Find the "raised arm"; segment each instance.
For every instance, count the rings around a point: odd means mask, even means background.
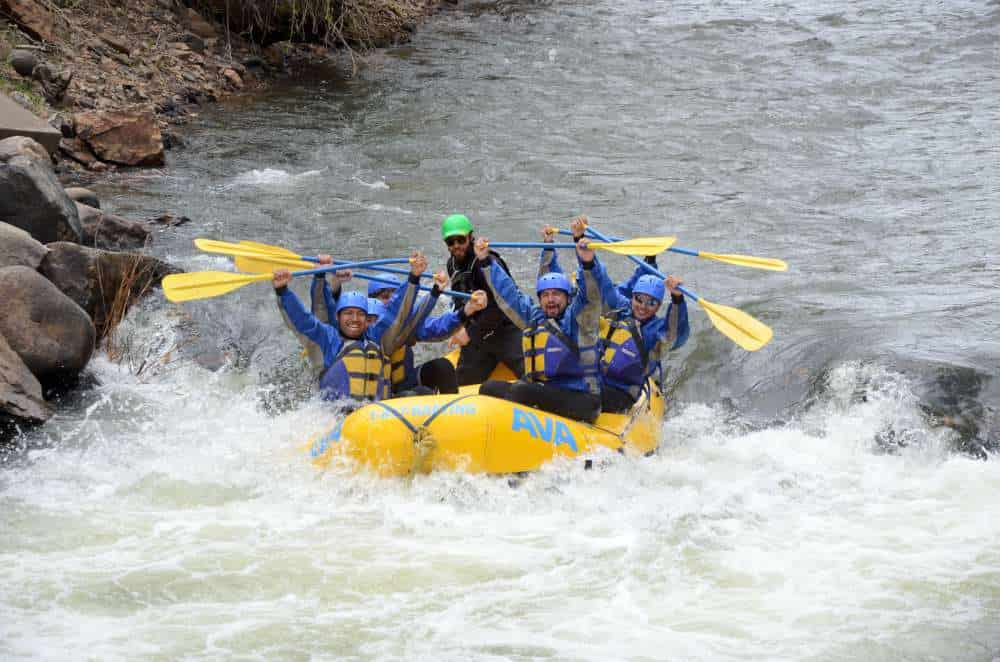
[[[528,328],[533,315],[536,309],[530,298],[520,291],[507,273],[490,254],[488,240],[482,237],[476,240],[475,250],[483,276],[501,311],[517,326],[522,329]]]

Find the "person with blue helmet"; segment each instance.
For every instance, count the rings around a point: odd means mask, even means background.
[[[369,296],[367,300],[367,327],[373,327],[380,318],[387,313],[388,309],[384,303],[378,299]]]
[[[406,287],[399,289],[389,302],[387,314],[377,321],[372,329],[368,327],[368,298],[362,292],[338,292],[337,300],[325,299],[326,315],[333,308],[337,324],[326,323],[304,308],[301,301],[288,286],[292,277],[287,269],[275,270],[272,282],[284,313],[299,334],[306,337],[322,351],[324,363],[319,380],[324,399],[353,398],[359,400],[380,400],[390,396],[390,363],[381,345],[388,336],[389,343],[402,326],[401,318],[405,320],[418,290],[419,276],[427,267],[427,259],[417,251],[411,258],[411,274]]]
[[[369,280],[367,288],[367,294],[369,298],[373,298],[378,300],[387,305],[398,288],[400,284],[396,278],[387,274],[380,274],[378,280]]]
[[[505,270],[492,260],[487,239],[481,238],[475,244],[476,258],[481,261],[483,275],[500,308],[522,332],[523,377],[516,382],[486,381],[479,389],[480,394],[501,398],[581,421],[593,422],[601,412],[601,398],[597,347],[602,300],[597,277],[604,269],[585,239],[577,244],[578,268],[576,291],[564,273],[548,273],[539,278],[536,287],[539,304],[535,305],[528,296],[521,292]]]
[[[664,279],[647,273],[629,282],[630,295],[625,297],[603,272],[599,277],[605,314],[601,321],[600,367],[603,384],[602,409],[609,412],[624,412],[629,410],[639,397],[647,379],[660,372],[662,361],[667,353],[683,346],[690,335],[687,306],[682,292],[677,288],[683,282],[671,275]],[[667,292],[671,297],[664,317],[656,317]]]

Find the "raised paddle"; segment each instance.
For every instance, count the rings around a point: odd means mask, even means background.
[[[725,263],[733,265],[775,271],[787,271],[789,266],[783,261],[778,259],[732,254],[720,254],[671,246],[667,251]],[[572,230],[560,229],[558,234],[573,236]],[[601,235],[607,237],[607,241],[621,241],[620,239],[606,235]],[[589,227],[587,231],[592,237],[599,238]]]
[[[270,273],[249,274],[215,271],[172,274],[163,278],[162,284],[165,295],[171,302],[179,302],[216,297],[235,290],[254,282],[269,280],[274,276]],[[319,268],[293,272],[294,277],[332,272],[337,270],[389,264],[404,264],[409,262],[409,258],[387,258],[382,259],[327,266]]]
[[[305,256],[297,254],[290,250],[282,247],[245,240],[241,240],[238,245],[253,250],[258,250],[267,255],[267,257],[255,258],[248,258],[254,260],[268,260],[284,266],[300,268],[308,268],[319,262],[319,258],[314,256]],[[410,275],[408,270],[389,267],[371,267],[371,270],[404,275]],[[254,269],[241,267],[239,257],[237,257],[236,262],[238,268],[242,271],[264,271],[264,269]],[[433,274],[429,272],[421,273],[421,278],[432,278]],[[338,263],[335,259],[334,264]]]
[[[235,265],[241,272],[262,273],[272,272],[277,268],[311,268],[315,263],[277,257],[253,258],[240,256],[234,259]],[[401,286],[401,282],[369,274],[359,273],[355,271],[352,276],[357,278]],[[441,294],[464,299],[470,299],[470,294],[449,290],[442,290]],[[404,269],[392,269],[393,273],[410,274]],[[419,289],[426,291],[432,291],[431,287],[420,285]],[[382,271],[388,268],[376,266],[363,268],[376,269]]]
[[[676,240],[676,237],[645,237],[616,242],[589,242],[588,249],[603,250],[622,255],[633,256],[637,255],[646,256],[656,255],[669,249]],[[572,243],[518,242],[490,242],[491,247],[510,248],[544,248],[548,249],[561,248],[576,248],[576,244]]]
[[[766,325],[738,309],[710,302],[701,298],[684,287],[678,287],[682,292],[701,306],[717,330],[731,339],[742,348],[748,351],[755,351],[766,345],[773,338],[773,331]],[[637,258],[629,256],[631,260],[651,273],[663,279],[667,276],[651,265]],[[607,241],[608,237],[588,227],[588,231],[601,241]]]

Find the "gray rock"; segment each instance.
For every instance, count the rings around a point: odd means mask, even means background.
[[[151,234],[144,224],[126,219],[77,202],[76,206],[80,219],[82,230],[81,244],[89,247],[113,250],[131,250],[144,248],[149,240]]]
[[[4,422],[17,425],[42,423],[52,415],[52,409],[43,399],[41,385],[17,354],[10,346],[4,337],[0,334],[0,428]]]
[[[32,76],[41,86],[43,94],[50,103],[57,103],[62,100],[73,78],[73,73],[68,70],[61,70],[47,64],[43,63],[35,67],[33,71]]]
[[[8,224],[0,222],[0,268],[11,266],[25,266],[32,269],[37,269],[48,250],[45,246],[35,240],[25,231]]]
[[[35,154],[15,153],[7,158],[3,158],[6,143],[17,138],[9,138],[0,142],[0,220],[25,230],[42,243],[62,240],[79,242],[81,238],[81,227],[76,206],[63,190],[52,170],[47,154],[43,164]]]
[[[75,202],[97,209],[101,208],[100,202],[98,197],[94,192],[89,189],[81,187],[70,187],[65,189],[66,194]],[[81,223],[83,222],[81,212]]]
[[[4,315],[0,317],[0,332],[36,378],[43,383],[76,376],[87,364],[94,349],[96,332],[90,317],[81,307],[35,270],[22,266],[14,266],[0,269],[0,289],[4,294]]]
[[[44,146],[33,139],[25,136],[13,136],[0,140],[0,164],[5,163],[13,157],[18,155],[27,156],[34,158],[44,165],[52,164],[50,158]]]
[[[25,50],[15,50],[11,52],[9,60],[12,67],[19,75],[25,78],[30,78],[34,69],[38,63],[37,57],[32,52]]]
[[[41,273],[86,312],[94,322],[100,340],[119,319],[123,317],[129,306],[144,295],[154,291],[164,276],[181,271],[167,263],[147,255],[106,251],[66,242],[56,242],[48,246],[49,251],[40,268]]]

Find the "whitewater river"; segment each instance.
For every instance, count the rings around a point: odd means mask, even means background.
[[[775,340],[754,355],[736,348],[692,305],[692,337],[667,364],[670,410],[657,457],[613,460],[591,471],[561,463],[511,486],[506,478],[436,475],[395,482],[313,469],[299,445],[331,419],[322,404],[304,397],[294,338],[281,324],[268,284],[181,308],[153,295],[119,330],[123,359],[94,358],[94,386],[70,395],[55,420],[25,438],[0,466],[0,659],[87,660],[894,660],[995,661],[1000,659],[1000,231],[1000,3],[994,2],[681,2],[590,0],[465,4],[435,16],[408,45],[375,56],[352,78],[328,73],[202,114],[163,173],[136,173],[93,184],[110,210],[138,219],[173,210],[194,220],[156,235],[154,253],[191,269],[227,269],[225,258],[196,254],[191,238],[251,239],[346,257],[396,256],[418,246],[443,264],[440,219],[460,210],[494,240],[536,240],[539,226],[586,212],[596,227],[625,236],[672,234],[683,247],[784,258],[792,268],[785,274],[740,269],[671,254],[660,264],[710,301],[738,307],[773,327]],[[535,252],[505,251],[522,285],[531,283]],[[606,259],[616,278],[631,272],[624,258]]]

